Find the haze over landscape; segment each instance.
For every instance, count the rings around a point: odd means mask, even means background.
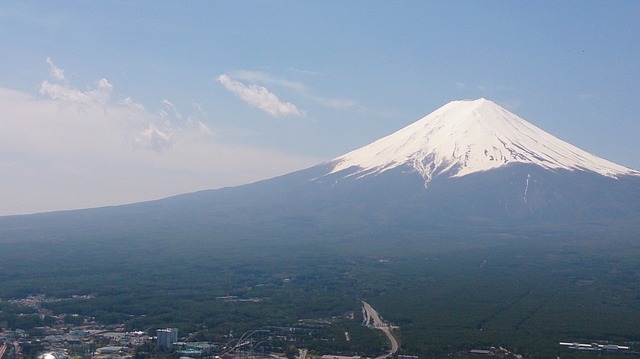
[[[486,97],[557,137],[608,160],[636,169],[640,167],[636,137],[640,127],[635,106],[640,94],[638,3],[603,4],[575,2],[524,4],[457,2],[392,4],[383,2],[359,3],[240,2],[214,3],[129,2],[42,4],[8,1],[0,3],[0,46],[0,159],[1,215],[130,203],[193,191],[247,183],[315,165],[359,147],[402,128],[452,100]]]
[[[640,172],[637,101],[640,94],[640,2],[595,3],[403,2],[161,2],[141,1],[34,3],[7,1],[0,7],[0,100],[0,359],[144,359],[148,358],[227,359],[406,359],[489,357],[507,359],[623,359],[640,356]]]

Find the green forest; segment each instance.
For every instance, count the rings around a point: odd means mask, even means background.
[[[163,238],[124,238],[108,240],[62,241],[54,243],[28,242],[2,244],[0,299],[6,300],[40,293],[57,299],[90,293],[91,299],[74,299],[45,303],[55,313],[79,314],[75,318],[92,317],[104,323],[124,323],[128,329],[150,331],[162,327],[178,327],[182,334],[192,333],[192,339],[222,341],[230,331],[237,333],[260,328],[290,328],[297,347],[305,347],[318,354],[378,355],[389,345],[381,333],[362,326],[361,300],[366,300],[388,321],[399,327],[395,332],[401,343],[400,353],[429,358],[443,357],[469,349],[503,346],[528,358],[565,357],[586,357],[597,354],[572,352],[557,345],[561,341],[640,343],[640,248],[633,239],[545,237],[541,236],[477,238],[460,237],[436,238],[402,237],[383,242],[327,238],[325,242],[306,240],[297,242],[265,239],[251,242],[182,241]],[[13,328],[46,325],[36,314],[17,316],[15,307],[4,303],[0,311],[0,326]],[[344,331],[351,332],[352,341],[345,342]],[[288,343],[280,343],[278,349],[286,349]],[[308,323],[331,323],[313,326]]]

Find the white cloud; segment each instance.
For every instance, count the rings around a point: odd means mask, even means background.
[[[128,97],[118,102],[118,104],[127,107],[132,110],[142,112],[146,112],[146,109],[143,104],[137,103],[130,97]]]
[[[274,117],[295,116],[306,117],[306,112],[300,109],[291,103],[281,101],[278,96],[271,92],[266,88],[255,84],[247,86],[240,82],[233,79],[226,74],[222,74],[217,79],[227,90],[233,93],[248,104],[264,111]]]
[[[150,108],[129,97],[113,100],[113,87],[105,78],[84,91],[70,85],[61,76],[41,83],[39,93],[28,93],[0,87],[0,172],[0,215],[101,206],[128,203],[164,197],[175,194],[250,182],[274,176],[315,164],[322,160],[287,154],[262,148],[224,143],[216,138],[213,131],[199,118],[205,111],[198,111],[193,115],[179,111],[178,105],[168,99],[158,102],[159,108]]]
[[[146,129],[139,134],[135,141],[145,147],[153,149],[157,151],[161,151],[167,148],[171,145],[172,139],[170,133],[166,130],[161,130],[157,128],[152,124],[150,124],[147,129]]]
[[[205,116],[207,115],[206,111],[203,108],[199,103],[193,101],[192,106],[197,109],[199,113]]]
[[[97,84],[96,89],[84,92],[70,87],[66,85],[51,83],[46,80],[42,82],[40,89],[40,93],[48,96],[54,100],[59,100],[72,103],[90,105],[101,105],[106,104],[109,100],[113,86],[105,79],[101,79]]]
[[[56,66],[53,62],[51,58],[47,58],[46,61],[50,68],[51,75],[57,80],[62,81],[66,80],[65,79],[64,71]]]
[[[292,91],[297,95],[312,101],[324,107],[336,110],[344,110],[355,109],[360,112],[364,106],[358,105],[357,101],[346,98],[335,98],[319,96],[312,93],[304,83],[293,81],[279,77],[260,71],[237,70],[231,73],[234,78],[258,84],[277,86]],[[319,73],[314,73],[306,72],[310,74],[317,75]],[[227,75],[223,75],[229,78],[231,77]]]
[[[182,119],[182,114],[178,111],[176,107],[173,103],[166,99],[165,98],[162,102],[166,107],[170,109],[176,118],[181,119]]]
[[[164,110],[159,110],[160,114],[156,115],[149,113],[142,104],[137,103],[129,97],[112,103],[111,98],[113,87],[106,79],[100,79],[95,88],[87,91],[82,91],[65,84],[59,84],[43,81],[40,88],[40,93],[49,97],[53,104],[58,104],[58,113],[65,115],[68,121],[61,120],[61,125],[75,125],[79,127],[83,127],[91,123],[97,126],[96,129],[105,128],[115,132],[120,132],[123,138],[134,138],[128,142],[136,148],[142,147],[156,151],[160,151],[169,146],[172,142],[170,134],[174,125],[167,121],[168,115]],[[163,104],[171,109],[178,120],[181,116],[173,104],[167,100],[163,100]],[[85,116],[88,120],[84,124],[82,120],[74,121],[77,115]],[[92,134],[85,134],[86,137]]]
[[[235,78],[247,81],[256,83],[260,83],[280,86],[298,91],[299,92],[307,92],[306,86],[302,83],[288,80],[270,75],[270,74],[258,71],[253,71],[239,70],[232,73]]]

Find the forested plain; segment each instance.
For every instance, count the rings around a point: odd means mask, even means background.
[[[516,235],[493,232],[489,234],[400,232],[363,236],[290,234],[280,237],[270,233],[258,238],[233,240],[234,236],[200,236],[186,228],[178,234],[154,235],[135,233],[109,239],[101,236],[51,241],[8,241],[2,245],[0,298],[6,300],[40,293],[55,299],[90,294],[92,298],[60,301],[45,304],[56,313],[79,314],[106,323],[125,323],[128,329],[151,330],[161,327],[178,327],[181,334],[194,333],[192,339],[222,341],[231,330],[235,333],[264,328],[300,327],[307,319],[333,323],[301,332],[295,344],[320,353],[375,355],[383,352],[386,342],[380,333],[361,326],[361,299],[371,304],[386,320],[399,327],[395,332],[401,343],[400,353],[430,357],[443,357],[470,349],[502,346],[527,357],[615,357],[623,354],[574,352],[557,345],[561,341],[626,343],[635,348],[640,339],[640,246],[634,236],[600,233],[580,236],[566,232],[532,232]],[[8,309],[3,311],[0,326],[15,324]],[[353,333],[352,341],[344,342],[344,330]]]

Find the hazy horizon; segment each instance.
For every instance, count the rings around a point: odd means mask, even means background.
[[[0,156],[2,196],[0,215],[7,215],[131,203],[201,190],[247,183],[309,167],[359,147],[410,124],[452,100],[486,97],[553,135],[598,156],[635,169],[640,169],[637,138],[640,128],[635,104],[640,96],[639,26],[640,3],[590,4],[575,2],[533,4],[479,3],[469,1],[433,3],[251,2],[214,3],[130,2],[36,4],[10,1],[0,4],[3,53],[0,57]]]

